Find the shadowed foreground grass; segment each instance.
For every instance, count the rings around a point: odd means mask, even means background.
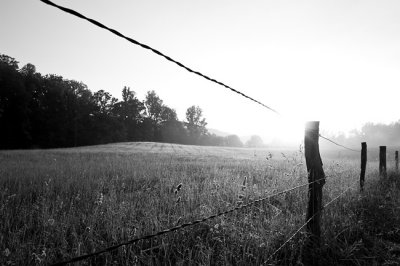
[[[277,191],[307,183],[303,151],[277,151],[202,147],[155,143],[124,143],[72,149],[0,152],[0,265],[45,265],[88,253],[140,236],[155,232],[197,219]],[[220,217],[202,224],[129,246],[83,261],[81,265],[256,265],[267,264],[296,265],[301,257],[301,245],[305,237],[302,232],[273,257],[269,257],[305,220],[307,188],[303,187],[243,211]],[[396,241],[387,239],[390,235],[398,236],[398,184],[388,180],[397,178],[392,174],[384,181],[376,179],[376,163],[369,163],[366,192],[360,196],[358,188],[359,161],[338,159],[324,160],[324,169],[328,176],[324,191],[324,202],[328,202],[354,183],[355,187],[323,212],[323,246],[319,252],[320,265],[362,265],[381,264],[396,259]],[[175,193],[177,185],[182,183],[182,189]],[[381,224],[383,217],[388,224]]]

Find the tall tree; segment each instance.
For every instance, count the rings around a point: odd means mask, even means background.
[[[146,118],[143,125],[145,130],[145,137],[149,138],[156,141],[162,141],[162,134],[161,129],[163,106],[163,102],[153,89],[152,91],[147,92],[144,103],[146,108]]]
[[[23,76],[18,71],[18,63],[14,58],[4,55],[0,55],[0,137],[1,139],[0,148],[26,148],[31,142],[29,114],[30,113],[29,106],[29,102],[30,96],[23,81]]]
[[[94,99],[96,104],[99,108],[99,113],[107,115],[111,114],[113,110],[114,106],[118,101],[118,99],[114,98],[111,94],[103,90],[99,90],[93,94]]]
[[[141,138],[140,125],[143,121],[144,114],[145,108],[144,104],[136,97],[136,93],[129,88],[125,86],[122,91],[122,95],[123,101],[119,102],[115,104],[115,112],[116,114],[122,122],[125,128],[126,136],[128,141],[140,140]]]
[[[207,130],[206,127],[207,123],[205,119],[202,115],[202,109],[198,106],[194,106],[189,107],[186,112],[186,127],[188,131],[189,137],[191,142],[195,144],[199,144],[200,138],[201,137],[207,134]]]
[[[153,89],[152,91],[148,91],[146,96],[145,99],[145,106],[147,110],[147,114],[149,118],[155,122],[156,124],[160,123],[162,119],[161,117],[163,110],[163,102],[160,98],[155,92]]]
[[[170,108],[166,105],[162,106],[161,119],[161,124],[160,128],[161,136],[161,141],[165,142],[174,143],[187,143],[187,135],[185,127],[184,129],[184,125],[182,122],[178,121],[177,115],[175,110]]]
[[[0,63],[6,65],[14,70],[18,70],[19,66],[18,65],[19,62],[16,59],[9,56],[8,55],[0,54]]]
[[[170,121],[174,121],[178,120],[177,115],[175,110],[165,105],[163,105],[161,110],[160,119],[163,122]]]

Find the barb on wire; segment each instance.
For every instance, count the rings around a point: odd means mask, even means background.
[[[56,4],[48,0],[39,0],[42,2],[49,5],[57,8],[65,12],[73,15],[82,19],[86,20],[95,25],[99,27],[109,31],[114,34],[124,39],[145,49],[149,50],[158,55],[166,59],[167,60],[176,64],[180,67],[188,71],[204,78],[208,80],[224,87],[262,106],[277,114],[280,114],[276,110],[249,96],[229,86],[224,83],[210,77],[192,69],[188,67],[180,62],[175,60],[161,52],[149,46],[124,35],[116,30],[108,27],[101,23],[93,19],[87,17],[81,14],[76,11]]]
[[[344,194],[349,190],[356,184],[358,183],[358,180],[350,186],[341,193],[326,204],[317,212],[302,225],[283,243],[280,247],[273,252],[263,264],[265,264],[272,259],[273,256],[278,252],[289,242],[308,224],[316,215],[326,208],[332,203],[342,196]]]
[[[314,181],[310,183],[300,185],[278,192],[269,195],[239,206],[231,208],[225,211],[220,212],[216,214],[211,215],[201,219],[186,223],[167,229],[158,232],[153,234],[146,235],[141,237],[126,241],[116,245],[108,247],[99,251],[80,256],[61,262],[53,264],[53,266],[64,265],[75,262],[81,261],[91,257],[99,255],[116,249],[120,247],[136,243],[140,241],[163,235],[167,233],[173,232],[189,226],[192,226],[215,218],[224,215],[243,209],[247,208],[251,206],[274,197],[291,191],[308,185],[319,181],[323,179],[323,178]]]
[[[337,143],[330,139],[321,135],[320,133],[319,136],[320,137],[336,145],[351,151],[356,152],[361,152],[358,150],[352,149],[345,146]]]

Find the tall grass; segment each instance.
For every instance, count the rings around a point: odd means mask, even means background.
[[[149,143],[123,143],[73,149],[0,152],[0,248],[2,265],[45,265],[95,251],[120,242],[194,220],[257,198],[307,182],[304,159],[301,151],[277,151],[245,149],[218,148]],[[144,241],[86,260],[83,264],[153,265],[212,264],[239,265],[260,264],[266,261],[271,253],[285,241],[305,220],[307,187],[303,187],[248,209],[160,237]],[[340,158],[327,160],[323,158],[325,170],[328,176],[324,191],[324,201],[329,201],[359,178],[359,159],[341,161]],[[348,212],[347,203],[358,197],[357,184],[354,191],[348,193],[337,203],[325,210],[323,216],[323,232],[327,237],[353,221]],[[267,263],[295,264],[301,252],[300,244],[304,236],[300,234]],[[369,163],[367,182],[375,175],[376,163]]]

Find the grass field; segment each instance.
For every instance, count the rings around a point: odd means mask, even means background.
[[[305,160],[301,147],[297,150],[282,150],[206,147],[160,143],[138,142],[65,149],[17,151],[0,151],[0,265],[45,265],[88,253],[140,236],[158,231],[213,214],[237,205],[248,202],[271,193],[307,183]],[[304,233],[300,233],[273,257],[269,257],[305,220],[307,187],[303,187],[247,209],[200,224],[130,246],[83,261],[81,265],[222,265],[296,264],[301,255],[301,244],[304,239]],[[366,259],[358,253],[362,245],[352,232],[360,227],[360,215],[365,215],[359,208],[367,194],[360,195],[358,182],[359,174],[359,155],[346,154],[340,157],[338,152],[322,153],[321,154],[327,179],[324,189],[323,201],[328,202],[350,186],[355,187],[324,210],[322,218],[323,245],[321,258],[334,265],[369,265],[390,260],[383,256]],[[377,176],[377,163],[369,160],[367,170],[367,191],[372,198]],[[387,184],[390,193],[395,193],[396,189]],[[180,183],[181,189],[174,193]],[[387,212],[399,210],[394,207]]]

